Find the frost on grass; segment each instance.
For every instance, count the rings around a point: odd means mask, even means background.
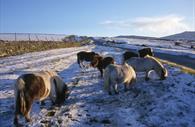
[[[25,123],[24,119],[20,120],[23,125],[36,127],[39,126],[63,126],[78,127],[82,126],[107,127],[116,126],[123,127],[127,126],[140,127],[154,126],[167,127],[173,126],[192,127],[195,125],[195,80],[195,76],[181,72],[180,69],[165,65],[168,70],[169,75],[166,80],[159,80],[155,78],[155,74],[151,72],[150,76],[152,79],[146,82],[144,79],[144,74],[140,73],[137,74],[138,78],[137,83],[128,92],[124,92],[122,83],[119,86],[119,95],[114,95],[110,96],[107,92],[103,90],[103,79],[99,78],[100,72],[96,69],[92,68],[84,69],[85,70],[80,69],[76,62],[76,53],[83,50],[92,50],[106,56],[113,56],[117,63],[121,63],[121,55],[124,51],[120,49],[100,46],[87,46],[85,47],[53,50],[12,57],[1,59],[0,70],[0,122],[2,126],[12,126],[14,109],[13,82],[19,75],[33,70],[34,71],[42,69],[49,69],[58,71],[71,90],[69,98],[65,101],[63,106],[59,107],[52,106],[50,100],[46,100],[46,105],[41,107],[38,102],[34,103],[31,114],[33,121],[30,123]]]

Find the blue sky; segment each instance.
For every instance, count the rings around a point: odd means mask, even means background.
[[[0,0],[0,32],[6,32],[13,33],[11,32],[28,33],[45,33],[68,34],[72,34],[94,36],[106,36],[129,35],[135,35],[154,36],[158,37],[181,32],[187,30],[194,30],[193,23],[195,19],[193,19],[193,2],[194,0]]]

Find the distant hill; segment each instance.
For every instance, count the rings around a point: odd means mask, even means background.
[[[187,31],[180,33],[168,36],[164,37],[161,38],[163,39],[177,40],[195,41],[195,31]]]
[[[121,38],[134,39],[138,39],[151,40],[159,40],[170,41],[170,39],[163,38],[151,37],[143,36],[129,35],[122,35],[114,37],[117,38]]]
[[[159,38],[151,37],[143,36],[129,35],[119,35],[121,36],[116,36],[116,38],[125,38],[138,39],[157,39]]]

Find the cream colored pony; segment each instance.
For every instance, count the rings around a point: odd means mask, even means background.
[[[67,86],[56,72],[46,71],[40,71],[42,72],[38,72],[21,75],[16,81],[15,88],[15,111],[14,124],[17,125],[18,123],[18,119],[19,115],[23,115],[25,118],[27,122],[31,121],[30,117],[30,113],[33,102],[35,100],[43,101],[44,100],[49,96],[53,103],[57,104],[61,104],[64,102],[65,98],[67,98],[69,93],[68,88]]]
[[[135,82],[136,80],[136,74],[133,68],[127,64],[126,63],[123,65],[119,65],[111,64],[106,67],[104,74],[104,87],[108,92],[111,96],[112,93],[111,90],[113,87],[115,94],[116,94],[120,93],[118,91],[118,87],[117,89],[118,85],[116,84],[124,83],[124,90],[127,91],[127,86],[131,85],[130,84]]]
[[[146,72],[145,80],[149,80],[149,71],[153,70],[157,73],[161,80],[167,79],[166,78],[168,75],[168,73],[165,67],[154,57],[148,55],[143,58],[137,57],[132,57],[132,58],[127,60],[126,62],[135,69],[136,72]]]

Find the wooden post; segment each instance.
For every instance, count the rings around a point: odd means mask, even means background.
[[[15,32],[15,41],[17,41],[16,34]]]
[[[35,36],[37,40],[38,42],[39,40],[39,39],[36,33]]]
[[[47,37],[45,37],[46,41],[48,41]]]
[[[29,39],[29,43],[31,41],[30,37],[30,33],[28,35]]]

